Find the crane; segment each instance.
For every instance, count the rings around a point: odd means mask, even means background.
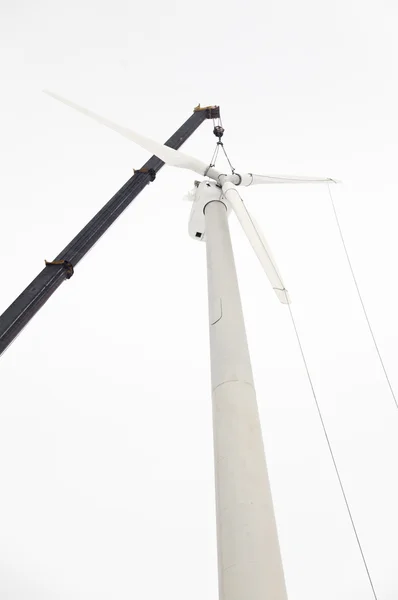
[[[148,184],[155,180],[157,174],[164,165],[164,161],[153,155],[122,187],[100,210],[89,222],[53,260],[45,262],[45,267],[22,292],[4,312],[0,317],[0,355],[5,351],[34,316],[64,281],[72,277],[75,267],[114,222]],[[216,106],[199,107],[194,108],[193,113],[175,132],[165,143],[167,147],[178,150],[206,119],[217,119],[220,115],[220,108]]]

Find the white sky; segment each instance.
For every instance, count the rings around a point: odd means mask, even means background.
[[[337,177],[345,182],[333,191],[356,273],[392,383],[398,393],[396,358],[398,345],[396,257],[398,253],[396,160],[398,151],[397,6],[392,0],[283,1],[136,3],[121,1],[1,1],[0,10],[1,313],[43,267],[44,258],[51,260],[148,157],[144,151],[40,93],[45,86],[163,142],[190,115],[195,104],[221,104],[227,150],[240,171]],[[191,174],[166,167],[82,262],[1,359],[0,438],[0,596],[2,600],[130,599],[217,600],[217,585],[205,253],[204,244],[194,243],[187,235],[189,205],[180,201],[193,182]],[[379,600],[396,600],[398,593],[397,435],[398,416],[372,345],[337,234],[326,187],[248,188],[245,197],[272,246],[289,291],[313,379]],[[231,224],[286,577],[289,600],[370,600],[372,596],[329,457],[286,307],[279,305],[246,240],[232,218]],[[206,122],[183,149],[209,161],[215,140]]]

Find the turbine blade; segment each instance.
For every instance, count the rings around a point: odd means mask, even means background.
[[[55,93],[46,90],[42,90],[48,95],[94,120],[99,123],[113,130],[129,140],[134,142],[149,152],[153,154],[168,165],[188,169],[200,175],[206,175],[211,178],[218,179],[219,173],[215,169],[211,169],[202,161],[166,146],[148,138],[126,127],[124,127],[81,106]]]
[[[235,213],[263,268],[277,296],[281,303],[286,304],[290,304],[290,299],[280,274],[274,258],[266,241],[261,231],[256,225],[250,214],[246,208],[240,195],[234,184],[227,182],[222,187],[223,194],[231,206]]]
[[[309,184],[318,183],[338,183],[338,181],[330,178],[309,177],[276,175],[265,175],[249,174],[242,177],[242,185],[272,184],[279,184],[283,183],[296,184],[301,184],[305,183]]]

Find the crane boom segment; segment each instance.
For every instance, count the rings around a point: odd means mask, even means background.
[[[0,317],[0,355],[4,352],[25,326],[58,288],[61,284],[73,274],[73,269],[78,263],[144,188],[155,178],[156,174],[165,163],[153,155],[123,186],[59,254],[53,261],[46,263],[45,267],[27,287],[5,311]],[[183,124],[167,141],[165,145],[178,150],[184,143],[206,119],[212,119],[217,117],[219,113],[219,107],[208,107],[201,109],[196,108],[192,114]]]

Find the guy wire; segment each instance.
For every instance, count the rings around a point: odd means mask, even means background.
[[[337,212],[330,187],[329,182],[327,185],[330,199],[337,226],[347,261],[351,274],[364,315],[379,359],[380,364],[384,373],[386,381],[390,390],[392,397],[397,408],[398,408],[398,403],[389,377],[380,351],[372,327],[362,296],[347,248]]]
[[[371,575],[368,566],[350,507],[345,491],[337,464],[327,430],[320,407],[312,380],[308,365],[301,341],[291,307],[290,303],[288,303],[289,312],[300,351],[316,407],[323,431],[339,485],[350,520],[366,572],[372,591],[375,600],[378,600]],[[286,299],[288,300],[287,294],[285,291]]]

